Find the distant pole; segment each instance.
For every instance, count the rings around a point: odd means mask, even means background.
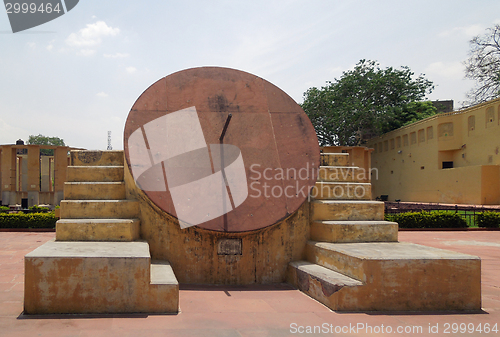
[[[108,131],[108,141],[107,150],[112,150],[111,139],[111,131]]]

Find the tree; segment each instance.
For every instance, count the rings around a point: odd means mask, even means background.
[[[469,58],[465,63],[465,77],[477,81],[476,85],[467,95],[469,101],[465,102],[468,106],[484,102],[496,98],[500,96],[500,23],[491,28],[486,29],[489,32],[482,36],[476,36],[470,42]]]
[[[302,107],[311,120],[316,130],[320,145],[359,145],[365,140],[396,128],[411,120],[420,116],[417,110],[429,105],[410,105],[410,103],[420,101],[435,88],[432,83],[421,75],[415,78],[413,73],[407,66],[400,69],[389,68],[381,69],[376,61],[362,60],[352,69],[343,73],[340,79],[336,79],[320,89],[314,87],[307,90],[304,94],[304,100]],[[432,113],[426,110],[425,115]]]
[[[31,145],[35,144],[38,145],[44,145],[61,146],[65,146],[64,140],[60,138],[56,137],[49,137],[39,134],[38,136],[30,135],[27,143]],[[54,155],[54,150],[52,149],[41,149],[40,151],[41,155],[46,155],[50,156]]]

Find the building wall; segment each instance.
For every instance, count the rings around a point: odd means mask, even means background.
[[[68,155],[69,147],[61,146],[29,145],[0,145],[0,204],[5,205],[12,205],[21,204],[22,199],[28,199],[28,206],[46,204],[59,205],[60,201],[63,197],[64,182],[66,181],[66,172],[68,164]],[[40,156],[40,149],[52,149],[56,152],[54,156]]]
[[[437,115],[393,131],[368,141],[367,146],[374,148],[372,155],[372,166],[378,170],[378,180],[372,175],[372,189],[373,197],[388,195],[389,200],[450,203],[481,204],[500,204],[500,98],[464,110]],[[442,168],[452,164],[453,168]]]
[[[127,188],[127,198],[139,200],[140,205],[141,237],[148,242],[152,259],[168,260],[175,271],[176,277],[180,283],[196,284],[267,284],[285,282],[287,266],[290,262],[304,259],[306,242],[309,238],[309,205],[307,201],[293,214],[278,223],[262,229],[248,232],[234,233],[217,232],[194,227],[181,229],[176,218],[161,210],[137,187],[127,165],[125,165],[125,180]],[[230,239],[241,240],[242,254],[232,255],[219,254],[218,245],[220,241]]]

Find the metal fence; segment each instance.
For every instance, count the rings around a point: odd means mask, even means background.
[[[434,204],[402,204],[391,202],[385,202],[385,214],[395,214],[411,212],[418,212],[425,211],[429,212],[436,211],[451,211],[459,214],[467,223],[469,227],[477,227],[477,214],[487,211],[500,212],[500,208],[493,207],[477,206],[462,206],[456,205],[454,206]]]

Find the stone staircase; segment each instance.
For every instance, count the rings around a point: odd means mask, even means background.
[[[305,250],[306,261],[297,261],[289,264],[287,275],[288,282],[333,310],[346,311],[397,310],[481,310],[481,262],[478,257],[407,243],[398,243],[398,223],[384,221],[384,202],[371,201],[371,185],[363,169],[352,165],[348,153],[323,153],[317,183],[311,194],[313,198],[310,204],[310,237]]]
[[[124,179],[124,157],[122,151],[72,151],[64,193],[66,198],[61,203],[60,212],[61,218],[56,225],[56,240],[46,243],[25,256],[25,314],[46,314],[69,313],[75,314],[94,313],[177,313],[179,305],[179,286],[170,264],[166,261],[152,261],[148,243],[140,240],[139,204],[136,200],[127,200]]]

